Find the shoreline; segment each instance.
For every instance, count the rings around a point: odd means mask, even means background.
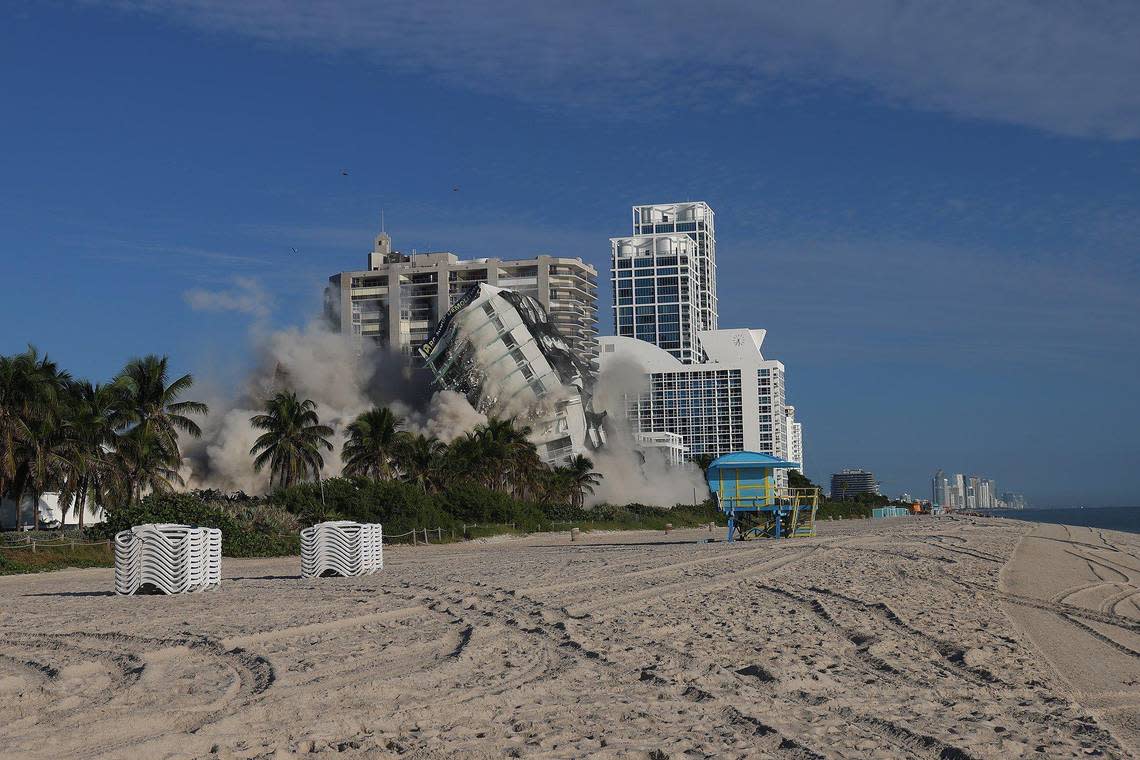
[[[1050,536],[1051,524],[951,516],[821,522],[818,538],[727,544],[706,530],[638,531],[584,533],[572,544],[564,532],[388,551],[383,572],[366,578],[300,580],[296,558],[225,560],[221,590],[180,597],[111,597],[111,570],[99,568],[0,578],[7,613],[0,620],[0,697],[9,708],[0,746],[23,757],[289,757],[317,750],[344,756],[418,756],[642,757],[691,753],[729,757],[1030,757],[1135,755],[1140,703],[1126,684],[1140,659],[1139,535],[1113,532]],[[1106,667],[1095,671],[1073,653],[1102,651],[1111,651]]]

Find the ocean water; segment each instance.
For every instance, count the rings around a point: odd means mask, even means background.
[[[1050,509],[998,510],[991,513],[996,516],[1022,520],[1106,529],[1127,532],[1140,533],[1140,507],[1113,507],[1111,508],[1072,508]]]

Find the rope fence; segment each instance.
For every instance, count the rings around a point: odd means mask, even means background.
[[[62,538],[52,539],[25,538],[21,540],[4,539],[0,539],[0,550],[29,550],[35,553],[38,548],[66,548],[73,549],[80,546],[104,546],[113,547],[113,540],[89,541]],[[384,541],[409,538],[411,545],[443,543],[445,531],[453,542],[457,538],[454,529],[418,527],[404,533],[385,535]],[[480,524],[463,524],[461,536],[466,537],[469,528],[478,528]],[[512,529],[516,526],[512,523]]]
[[[442,543],[444,535],[445,529],[439,527],[433,529],[425,527],[423,528],[414,528],[410,531],[399,534],[385,534],[385,540],[393,540],[408,537],[410,537],[412,545],[418,545],[422,543],[426,545],[431,545],[430,537],[433,533],[436,539],[435,543]],[[462,529],[461,536],[466,537],[468,528],[474,528],[479,527],[478,524],[463,524]],[[450,536],[450,540],[455,540],[456,536],[454,529],[446,529]]]
[[[93,541],[71,540],[45,540],[29,539],[21,543],[0,542],[0,550],[21,550],[28,549],[34,553],[40,548],[56,548],[67,547],[74,550],[77,546],[100,546],[105,545],[109,547],[113,545],[112,540]]]

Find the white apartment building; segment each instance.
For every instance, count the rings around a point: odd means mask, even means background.
[[[534,297],[548,313],[551,320],[582,358],[597,362],[597,270],[581,260],[540,255],[529,259],[507,260],[496,258],[464,260],[449,252],[403,254],[391,249],[391,238],[383,232],[376,237],[373,251],[368,256],[368,270],[339,273],[330,277],[326,295],[326,311],[336,328],[384,346],[399,347],[404,353],[414,353],[434,332],[440,320],[472,285],[483,283]]]
[[[674,466],[678,466],[684,463],[687,452],[683,439],[679,434],[668,432],[637,432],[634,439],[640,449],[655,449],[661,451],[668,463]]]
[[[795,420],[795,405],[785,405],[784,409],[785,415],[785,437],[787,441],[788,460],[799,464],[798,470],[801,474],[805,474],[805,466],[803,446],[802,423]]]
[[[637,434],[674,433],[682,439],[687,459],[703,454],[717,456],[743,450],[765,453],[784,459],[789,458],[785,413],[784,367],[782,362],[764,359],[761,350],[765,330],[733,329],[699,332],[696,348],[704,359],[699,363],[684,363],[665,349],[629,336],[606,336],[601,338],[600,366],[603,372],[610,363],[633,363],[649,377],[649,390],[626,396],[626,415]]]
[[[620,336],[640,339],[657,345],[684,363],[694,363],[702,360],[697,347],[697,333],[718,329],[716,282],[716,249],[714,211],[704,202],[677,203],[633,206],[633,236],[611,239],[611,271],[613,291],[613,314],[616,333]]]

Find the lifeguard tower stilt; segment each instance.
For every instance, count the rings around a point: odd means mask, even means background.
[[[719,457],[709,467],[707,474],[710,489],[728,520],[727,541],[757,537],[785,538],[815,536],[815,513],[818,508],[819,492],[817,488],[796,489],[777,487],[775,479],[776,469],[797,469],[799,464],[756,452],[736,452]]]

